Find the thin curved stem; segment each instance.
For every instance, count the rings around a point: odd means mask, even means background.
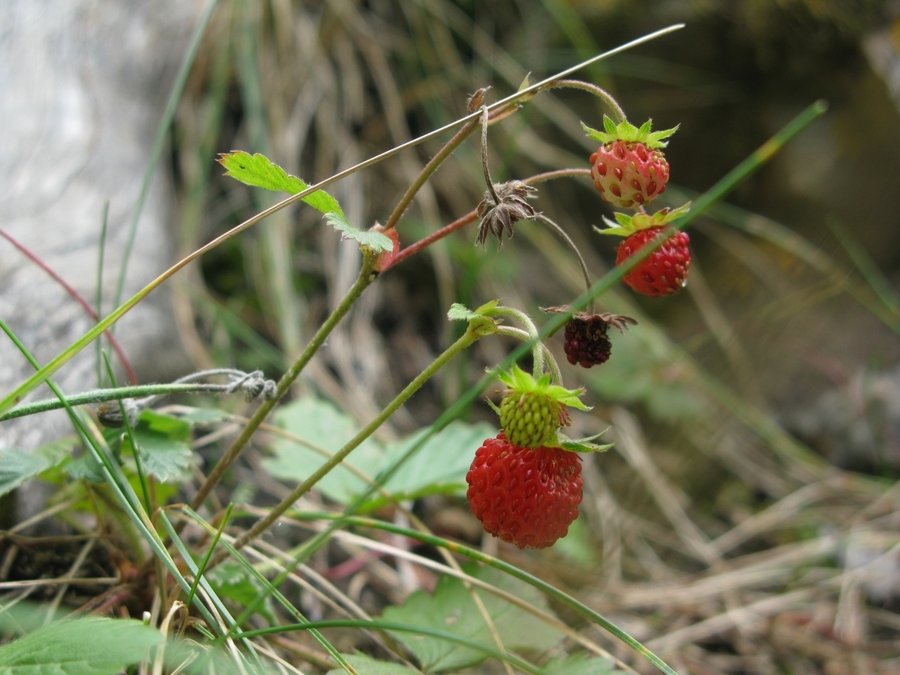
[[[259,426],[286,393],[307,364],[325,341],[328,336],[366,289],[377,277],[375,270],[378,256],[364,254],[363,263],[357,278],[340,303],[323,323],[295,362],[279,381],[272,398],[265,400],[257,409],[227,451],[221,457],[191,502],[192,509],[198,509],[214,487],[218,484],[227,469],[237,458]]]
[[[574,80],[564,79],[548,83],[543,89],[544,90],[559,88],[571,88],[583,90],[601,99],[613,112],[617,122],[625,122],[627,118],[624,112],[612,95],[602,88],[592,83],[579,80]]]
[[[528,315],[520,310],[500,305],[486,313],[490,316],[501,316],[510,318],[516,321],[524,327],[523,333],[525,334],[524,342],[532,341],[532,373],[535,378],[539,378],[545,371],[544,351],[542,342],[539,339],[539,333],[537,327]],[[548,353],[552,361],[552,354]],[[556,371],[560,371],[557,366]],[[508,334],[515,335],[513,332]]]
[[[260,520],[234,542],[234,548],[239,549],[261,534],[273,524],[318,482],[338,465],[355,449],[368,438],[449,361],[470,346],[483,335],[470,329],[445,350],[400,392],[384,409],[349,441],[279,503],[271,509],[268,515]]]
[[[431,176],[443,162],[472,132],[477,125],[478,120],[473,118],[466,123],[427,163],[413,182],[407,189],[393,209],[384,226],[385,230],[389,230],[395,227],[404,213],[411,203],[418,192]]]
[[[490,175],[488,160],[488,151],[487,137],[489,122],[489,114],[488,107],[482,107],[481,126],[481,154],[483,174],[487,189],[495,205],[500,204],[500,199],[495,191],[493,181]]]
[[[173,383],[141,385],[93,390],[65,397],[65,402],[59,399],[47,399],[29,403],[13,409],[0,416],[0,422],[70,406],[73,407],[126,399],[147,397],[154,399],[172,394],[193,393],[231,393],[237,390],[233,383],[199,383],[173,382]],[[248,375],[242,371],[241,375]]]
[[[549,348],[541,341],[534,344],[539,345],[546,358],[545,363],[550,372],[552,381],[558,383],[562,383],[562,376],[561,371],[557,362]],[[498,326],[497,335],[503,335],[514,338],[523,342],[527,342],[532,339],[528,332],[522,329],[511,326]]]
[[[579,262],[585,284],[586,289],[590,290],[592,283],[586,263],[582,255],[572,239],[564,229],[553,220],[541,213],[537,213],[533,218],[551,227],[564,241],[576,256]],[[589,313],[594,313],[594,302],[592,297],[588,309]]]

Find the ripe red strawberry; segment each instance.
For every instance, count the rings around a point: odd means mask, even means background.
[[[578,398],[582,390],[570,390],[558,385],[551,385],[549,374],[536,379],[515,365],[508,371],[497,376],[507,387],[498,410],[501,427],[509,441],[515,445],[530,448],[557,445],[557,433],[560,428],[568,424],[568,406],[584,410],[588,409]]]
[[[686,284],[691,258],[688,233],[678,231],[667,239],[647,257],[630,270],[623,278],[623,282],[637,292],[652,297],[668,295],[681,290]],[[656,240],[665,227],[654,227],[636,231],[622,242],[617,249],[616,264],[620,264],[650,242]]]
[[[676,292],[685,286],[691,262],[688,233],[678,231],[670,236],[652,252],[624,275],[623,282],[637,292],[649,296],[663,296]],[[620,265],[645,246],[660,239],[660,234],[666,230],[666,225],[687,213],[690,208],[690,202],[676,209],[664,208],[651,215],[641,212],[630,216],[618,212],[614,214],[616,223],[604,218],[607,225],[605,229],[595,228],[599,233],[627,237],[617,248],[616,264]]]
[[[607,116],[603,116],[604,132],[582,125],[587,134],[602,144],[590,157],[592,179],[596,188],[604,200],[619,208],[638,208],[654,199],[665,190],[669,177],[669,166],[662,151],[667,143],[666,139],[676,131],[677,127],[652,133],[650,119],[638,128],[625,120],[617,125]]]
[[[583,484],[579,454],[558,448],[540,447],[531,449],[511,444],[502,432],[494,438],[487,439],[477,451],[466,478],[468,484],[467,497],[472,510],[487,532],[519,547],[546,548],[567,534],[569,525],[577,518]]]
[[[606,313],[601,314],[577,313],[566,323],[564,337],[564,349],[568,362],[573,365],[577,364],[585,368],[589,368],[606,362],[611,354],[611,342],[608,336],[608,327],[613,326],[623,332],[628,325],[638,323],[630,317]]]

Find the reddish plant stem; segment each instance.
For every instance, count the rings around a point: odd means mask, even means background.
[[[478,218],[477,211],[474,209],[463,216],[404,248],[381,270],[382,273],[411,256],[423,250],[436,241],[473,222]]]
[[[36,265],[55,281],[58,285],[62,287],[69,296],[77,302],[91,319],[97,321],[98,315],[94,308],[81,296],[79,292],[35,253],[0,227],[0,235],[16,248],[30,261]],[[137,378],[131,365],[121,346],[110,332],[106,330],[104,334],[115,352],[122,366],[128,381],[133,385],[137,384]]]
[[[406,259],[420,252],[435,242],[477,220],[477,211],[473,210],[401,250],[386,266],[381,269],[382,273]],[[590,169],[570,168],[540,173],[523,180],[523,182],[530,185],[567,177],[590,176]]]

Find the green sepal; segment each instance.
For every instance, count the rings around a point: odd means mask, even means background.
[[[499,300],[493,300],[484,304],[473,310],[460,303],[453,303],[447,313],[448,319],[452,321],[467,321],[469,331],[482,336],[495,333],[497,329],[498,321],[491,317],[491,313],[499,304]]]
[[[558,433],[558,447],[566,451],[586,454],[589,453],[597,453],[606,452],[615,445],[613,443],[601,444],[594,443],[591,441],[603,434],[599,434],[585,438],[579,439],[573,439],[569,438],[563,434]]]
[[[663,226],[687,214],[691,206],[691,202],[688,202],[674,209],[666,207],[652,214],[641,212],[630,215],[619,212],[614,212],[615,223],[604,216],[605,228],[594,226],[594,230],[599,234],[626,237],[640,230]]]
[[[592,410],[579,399],[584,392],[584,388],[568,389],[560,385],[550,384],[550,376],[547,372],[537,379],[514,363],[510,370],[498,373],[497,377],[509,390],[519,393],[537,393],[547,396],[564,405],[578,410],[587,411]]]
[[[666,147],[669,138],[677,131],[680,125],[664,130],[652,131],[652,120],[647,120],[638,128],[626,120],[616,124],[608,115],[604,115],[603,120],[604,132],[592,128],[582,122],[582,127],[587,135],[602,144],[611,143],[618,140],[622,140],[626,142],[640,142],[652,149],[657,149]]]

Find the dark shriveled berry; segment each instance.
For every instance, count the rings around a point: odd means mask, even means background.
[[[611,342],[608,336],[608,323],[595,317],[586,319],[574,318],[566,324],[565,331],[564,349],[569,363],[587,368],[604,363],[608,360],[611,354]]]
[[[573,316],[565,327],[564,351],[570,364],[577,364],[585,368],[604,363],[609,359],[611,352],[611,342],[608,336],[608,330],[611,326],[617,328],[621,333],[627,326],[638,323],[633,318],[625,316],[606,313],[600,314],[579,313]]]

